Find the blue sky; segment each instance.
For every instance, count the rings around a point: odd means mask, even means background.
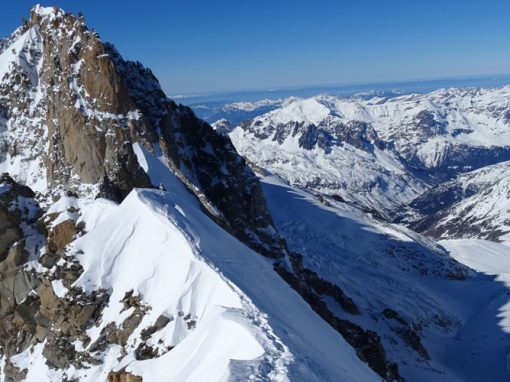
[[[90,28],[96,28],[103,40],[112,42],[126,58],[139,60],[154,71],[168,94],[273,88],[360,83],[504,73],[510,73],[510,0],[352,0],[348,1],[338,0],[215,0],[152,0],[140,1],[98,0],[68,1],[56,0],[52,2],[40,1],[44,5],[58,5],[71,12],[82,11]],[[22,16],[27,16],[33,2],[24,0],[3,2],[0,17],[0,36],[7,36],[19,25]]]

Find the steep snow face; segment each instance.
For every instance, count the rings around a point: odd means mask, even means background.
[[[309,306],[276,274],[270,261],[253,252],[210,220],[202,211],[198,202],[171,173],[162,160],[155,158],[138,146],[136,150],[139,160],[154,181],[162,184],[168,191],[134,190],[119,206],[99,200],[86,202],[63,197],[53,208],[53,212],[80,208],[80,219],[84,222],[87,233],[72,243],[67,255],[78,260],[84,271],[70,289],[83,288],[88,294],[101,289],[109,294],[108,304],[102,309],[100,319],[86,331],[90,341],[72,343],[79,355],[89,352],[97,361],[85,364],[85,368],[54,369],[47,367],[43,342],[10,359],[18,369],[27,369],[26,381],[45,381],[76,378],[85,381],[104,380],[112,369],[143,377],[143,381],[209,381],[246,380],[283,381],[375,381],[379,379],[357,356],[343,338],[313,312]],[[112,344],[97,348],[105,333],[124,329],[133,323],[133,317],[140,317],[123,346]],[[64,297],[71,291],[55,280],[52,285],[55,294]],[[140,348],[150,350],[154,356],[149,359],[140,358]]]
[[[271,343],[266,333],[253,322],[262,317],[243,295],[218,273],[199,257],[197,245],[193,241],[199,237],[187,237],[166,217],[165,202],[172,202],[163,196],[140,191],[132,193],[117,210],[92,231],[74,244],[73,249],[81,254],[77,256],[85,271],[76,284],[89,292],[103,288],[111,292],[109,305],[103,312],[101,324],[89,330],[91,342],[95,342],[104,328],[113,321],[118,326],[133,313],[133,308],[125,310],[122,300],[126,294],[131,291],[151,307],[126,345],[133,350],[120,364],[115,358],[107,360],[102,369],[106,372],[116,367],[121,368],[127,365],[134,374],[143,376],[144,380],[207,380],[218,381],[228,375],[230,360],[237,360],[238,371],[247,373],[250,367],[257,369],[256,362],[244,368],[242,361],[255,360],[267,351],[275,356],[275,364],[271,369],[277,378],[282,378],[280,367],[284,369],[285,363],[274,350],[276,345],[283,347],[281,357],[285,357],[285,347],[279,343]],[[170,323],[147,343],[165,354],[149,362],[137,361],[134,355],[142,330],[156,322],[161,315],[168,317]],[[186,214],[180,207],[172,204],[173,218],[179,218],[173,213]],[[91,380],[102,376],[89,373]]]
[[[265,177],[263,181],[263,189],[276,225],[288,243],[290,250],[302,253],[305,266],[339,287],[357,303],[360,315],[346,313],[331,297],[323,296],[330,310],[347,319],[379,334],[389,359],[397,362],[401,375],[408,381],[459,381],[504,380],[508,377],[505,357],[510,341],[510,337],[500,328],[499,309],[508,302],[508,287],[490,277],[474,273],[450,257],[449,253],[434,242],[398,225],[384,223],[370,218],[354,209],[347,209],[344,204],[323,204],[310,193],[290,187],[276,177]],[[483,264],[484,247],[471,253]],[[489,369],[480,365],[490,365]]]
[[[509,238],[510,228],[510,162],[505,162],[461,175],[449,182],[444,183],[421,196],[411,204],[412,209],[409,214],[409,219],[413,228],[426,234],[445,239],[450,238],[474,238],[494,240],[505,240]]]

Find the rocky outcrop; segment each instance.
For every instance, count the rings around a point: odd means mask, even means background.
[[[28,230],[37,230],[36,221],[40,215],[40,210],[32,197],[34,196],[31,190],[14,182],[8,175],[3,174],[0,180],[0,214],[1,218],[0,241],[1,245],[0,262],[0,355],[9,355],[16,354],[31,345],[35,340],[36,323],[33,316],[38,307],[38,299],[30,295],[39,282],[34,271],[23,268],[29,258],[29,252],[24,248],[28,237]]]
[[[404,381],[399,373],[397,364],[388,360],[381,338],[375,331],[362,329],[362,327],[346,318],[341,318],[332,312],[323,298],[331,296],[348,315],[360,315],[359,311],[352,299],[345,295],[339,287],[321,278],[314,272],[304,267],[301,255],[293,252],[290,256],[292,270],[288,269],[283,265],[276,265],[275,269],[290,286],[297,291],[316,313],[342,335],[347,342],[355,349],[359,358],[363,361],[386,381]]]
[[[218,135],[211,126],[197,118],[189,108],[177,104],[167,98],[153,74],[139,63],[125,61],[112,45],[103,43],[96,32],[88,31],[83,17],[76,17],[57,8],[51,10],[34,7],[29,20],[8,40],[21,46],[21,50],[0,82],[0,110],[4,110],[8,121],[7,133],[0,144],[0,162],[13,163],[22,159],[33,161],[32,167],[15,174],[21,181],[41,188],[45,182],[49,189],[62,188],[82,194],[101,196],[120,201],[135,187],[151,187],[151,180],[139,164],[132,145],[137,141],[151,154],[164,157],[169,167],[199,199],[209,215],[243,241],[268,256],[279,257],[285,248],[273,228],[257,178],[236,151],[228,137]],[[36,172],[35,177],[28,175],[29,171]]]
[[[150,152],[161,151],[169,167],[198,198],[209,215],[240,239],[253,247],[258,251],[272,257],[280,257],[286,247],[274,230],[258,180],[243,158],[237,152],[228,137],[217,133],[210,125],[196,117],[190,108],[177,104],[166,98],[152,72],[138,63],[124,61],[112,45],[108,45],[108,50],[116,67],[126,81],[130,96],[145,120],[145,129],[135,129],[136,139]]]
[[[108,374],[107,381],[110,382],[142,382],[142,378],[138,376],[132,374],[128,372],[124,369],[116,372],[113,371]]]

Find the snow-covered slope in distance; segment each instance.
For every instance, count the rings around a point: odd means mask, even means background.
[[[332,299],[327,301],[329,308],[338,314],[380,334],[389,359],[398,361],[400,374],[408,381],[478,381],[482,368],[488,380],[504,380],[508,377],[505,358],[510,339],[499,327],[498,310],[508,299],[508,288],[492,278],[469,271],[450,257],[449,253],[435,243],[401,226],[385,223],[369,218],[355,210],[347,209],[343,203],[325,205],[308,192],[290,187],[276,177],[265,177],[263,181],[263,188],[276,225],[289,244],[289,248],[302,254],[305,265],[325,279],[341,287],[356,303],[361,313],[359,316],[345,314]],[[475,316],[481,321],[478,330],[469,329]],[[491,343],[495,350],[490,358],[484,350]],[[473,371],[483,365],[478,372]]]
[[[494,89],[444,89],[424,95],[409,95],[393,98],[347,99],[324,95],[302,100],[296,100],[234,128],[230,136],[238,151],[258,166],[282,177],[291,184],[360,205],[365,210],[374,209],[383,216],[388,216],[427,190],[430,186],[451,178],[460,173],[510,159],[510,86]]]
[[[235,126],[244,121],[252,119],[258,116],[276,109],[298,98],[294,97],[288,97],[290,98],[276,99],[263,99],[252,102],[224,102],[220,101],[216,102],[211,102],[200,104],[192,104],[191,106],[196,114],[201,118],[212,124],[224,118],[231,125]]]
[[[508,240],[510,231],[510,162],[507,161],[460,175],[451,181],[443,183],[425,193],[411,203],[411,209],[408,213],[408,220],[412,228],[428,235],[444,239],[451,238],[473,238],[495,240]]]

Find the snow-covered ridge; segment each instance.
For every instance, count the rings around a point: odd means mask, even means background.
[[[237,102],[226,104],[223,109],[226,111],[233,109],[250,112],[260,108],[269,106],[278,105],[282,105],[282,100],[263,99],[263,100],[252,102]]]
[[[99,290],[106,291],[110,296],[98,322],[87,330],[88,342],[76,341],[72,344],[79,354],[93,353],[98,361],[84,366],[56,369],[47,366],[43,342],[10,359],[21,370],[27,370],[26,380],[35,382],[76,378],[85,381],[105,380],[110,371],[121,371],[142,377],[144,381],[205,381],[210,382],[231,380],[296,381],[374,381],[379,380],[338,334],[314,313],[308,305],[276,274],[270,261],[252,251],[222,229],[205,215],[197,201],[161,161],[139,148],[140,161],[153,179],[169,191],[135,190],[118,206],[102,200],[86,201],[64,196],[50,209],[51,213],[79,210],[76,217],[85,223],[86,233],[71,244],[68,255],[78,260],[84,271],[73,285],[90,293]],[[122,330],[141,314],[140,320],[123,345],[111,344],[102,351],[92,351],[104,338],[104,334]],[[55,280],[51,285],[58,298],[66,298],[71,291]],[[140,349],[151,349],[159,355],[146,359],[140,359]],[[125,307],[128,300],[137,302]],[[156,321],[161,326],[154,332]]]
[[[449,139],[457,142],[476,145],[489,145],[500,146],[505,144],[504,138],[508,138],[508,127],[510,108],[510,86],[500,88],[492,89],[441,89],[428,94],[413,94],[388,99],[382,98],[361,99],[357,98],[341,98],[325,95],[321,95],[308,99],[298,100],[256,119],[260,123],[284,123],[305,121],[318,124],[328,116],[334,116],[337,121],[345,122],[356,120],[370,123],[383,139],[398,139],[398,132],[403,130],[423,111],[427,111],[432,114],[436,122],[445,124],[445,132]]]

